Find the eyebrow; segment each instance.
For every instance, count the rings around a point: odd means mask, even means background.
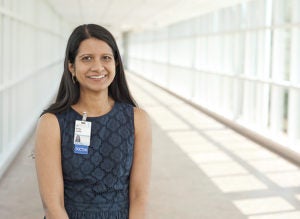
[[[88,53],[84,54],[78,56],[81,57],[89,55],[93,56],[95,54],[91,54]],[[113,54],[111,53],[104,53],[100,55],[106,55],[113,56]]]

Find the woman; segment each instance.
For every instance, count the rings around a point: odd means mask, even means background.
[[[129,92],[119,51],[112,35],[103,27],[93,24],[79,26],[72,32],[67,45],[64,64],[64,71],[55,103],[43,112],[37,127],[35,152],[36,156],[36,166],[40,192],[45,214],[47,219],[97,219],[112,218],[125,219],[141,219],[146,217],[146,208],[150,176],[151,156],[151,128],[150,121],[145,111],[137,107]],[[80,142],[76,141],[75,134],[80,136]]]

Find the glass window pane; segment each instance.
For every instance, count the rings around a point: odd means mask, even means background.
[[[276,25],[280,24],[289,23],[291,22],[292,14],[292,0],[274,0],[273,3],[273,11],[274,9],[273,18],[273,24]]]
[[[273,79],[278,81],[285,80],[289,80],[290,68],[290,60],[289,56],[290,52],[290,29],[275,29],[274,33],[273,42],[273,49],[272,70],[272,77]]]

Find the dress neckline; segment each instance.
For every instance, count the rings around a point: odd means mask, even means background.
[[[104,114],[103,115],[90,117],[87,115],[87,119],[95,119],[105,117],[112,113],[113,113],[114,109],[115,110],[117,104],[119,104],[115,101],[113,106],[111,110]],[[71,106],[70,105],[70,110],[72,111],[77,115],[81,117],[83,116],[82,114],[77,111]]]

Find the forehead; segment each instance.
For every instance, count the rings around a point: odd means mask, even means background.
[[[97,54],[108,53],[113,54],[113,52],[110,46],[104,41],[94,38],[90,38],[81,42],[78,49],[78,55],[86,53],[91,54]]]

